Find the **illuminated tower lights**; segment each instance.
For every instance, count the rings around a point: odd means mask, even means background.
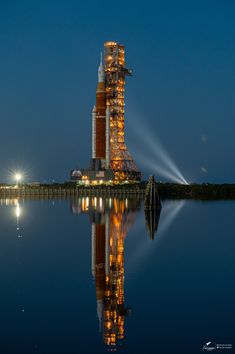
[[[127,312],[124,305],[124,245],[125,237],[129,229],[132,225],[135,217],[135,213],[127,209],[125,200],[114,199],[110,212],[106,212],[104,218],[97,222],[92,222],[92,275],[94,276],[96,284],[97,310],[97,316],[99,320],[99,328],[102,330],[104,343],[109,347],[115,347],[119,340],[124,339],[124,326],[125,316]],[[97,204],[92,202],[93,198],[90,203],[96,205],[94,209],[99,213]],[[95,217],[96,220],[100,219]]]
[[[132,74],[131,70],[127,69],[125,66],[125,47],[115,42],[104,42],[104,60],[105,66],[106,88],[106,104],[110,110],[110,163],[117,179],[125,179],[132,176],[132,172],[134,177],[141,176],[134,161],[127,149],[124,136],[124,105],[125,77]]]
[[[124,46],[114,42],[104,42],[104,62],[103,64],[102,53],[98,73],[98,83],[96,91],[96,104],[93,108],[92,113],[92,157],[89,169],[77,170],[71,170],[71,179],[77,181],[82,181],[86,184],[93,183],[113,182],[118,183],[124,181],[141,181],[141,174],[136,165],[125,144],[125,137],[124,130],[125,126],[124,117],[124,105],[125,77],[132,74],[131,70],[125,67],[125,51]]]

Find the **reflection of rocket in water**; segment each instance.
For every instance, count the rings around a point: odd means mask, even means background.
[[[103,335],[104,342],[108,347],[113,348],[121,340],[125,338],[124,327],[125,315],[129,313],[124,304],[124,244],[125,238],[135,219],[136,212],[140,210],[141,204],[140,199],[102,198],[96,197],[90,198],[86,197],[73,200],[71,207],[72,212],[77,214],[81,213],[89,213],[92,226],[91,231],[92,247],[92,260],[91,262],[92,274],[95,280],[97,304],[97,314],[99,321],[99,328]]]
[[[117,345],[117,341],[124,338],[124,318],[127,312],[124,305],[124,242],[127,231],[132,224],[134,220],[135,213],[125,210],[125,201],[114,199],[112,209],[102,217],[99,223],[92,222],[92,273],[95,279],[96,285],[97,307],[97,313],[100,325],[100,330],[102,329],[105,345],[112,346]]]
[[[101,325],[103,314],[103,307],[106,275],[105,272],[105,224],[98,224],[92,223],[92,274],[95,279],[96,283],[97,310],[97,313],[100,325],[101,330]]]

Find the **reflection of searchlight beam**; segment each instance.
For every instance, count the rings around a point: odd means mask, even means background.
[[[180,200],[182,201],[169,201],[164,203],[163,209],[163,213],[159,227],[158,233],[160,236],[164,234],[171,225],[185,204],[185,200]]]
[[[157,236],[153,244],[152,242],[148,242],[144,239],[141,240],[141,242],[137,243],[133,252],[133,255],[127,259],[126,263],[130,273],[138,271],[137,270],[150,254],[154,247],[161,238],[171,226],[173,222],[176,218],[183,207],[186,201],[182,200],[180,201],[167,201],[163,203],[162,208],[161,216],[157,233]]]

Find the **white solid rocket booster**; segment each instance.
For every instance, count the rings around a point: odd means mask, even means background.
[[[96,158],[96,106],[94,106],[92,112],[92,158]]]

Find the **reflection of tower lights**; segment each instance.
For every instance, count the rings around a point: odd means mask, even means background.
[[[125,233],[122,227],[122,214],[116,211],[110,215],[110,248],[109,261],[110,271],[109,276],[106,277],[105,305],[104,316],[104,342],[108,345],[116,345],[117,339],[124,339],[124,316],[125,312],[124,307],[124,245]]]
[[[124,244],[125,238],[135,219],[136,212],[140,210],[141,201],[137,199],[101,198],[101,205],[100,199],[96,197],[90,198],[80,198],[72,200],[71,209],[74,213],[89,213],[91,221],[91,267],[92,275],[95,280],[97,304],[97,315],[99,322],[99,330],[102,331],[104,342],[112,352],[116,350],[116,346],[125,336],[124,326],[125,316],[130,312],[124,305]]]
[[[124,320],[126,312],[124,305],[124,243],[125,237],[130,225],[134,222],[133,213],[126,210],[126,201],[122,200],[114,199],[112,208],[110,213],[106,212],[105,216],[100,222],[92,223],[92,273],[95,277],[96,283],[97,309],[97,314],[99,321],[99,326],[103,331],[104,343],[109,346],[115,347],[118,341],[124,339]],[[133,214],[129,219],[126,214]],[[102,212],[102,207],[99,211]]]
[[[89,198],[88,197],[84,198],[83,196],[82,201],[82,211],[85,212],[83,211],[88,211],[89,207]]]
[[[102,207],[103,202],[102,204],[102,198],[99,198],[99,205],[101,209]]]

